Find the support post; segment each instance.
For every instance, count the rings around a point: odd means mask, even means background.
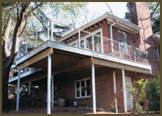
[[[124,110],[126,114],[127,112],[127,104],[126,93],[125,80],[125,72],[123,68],[122,71],[122,76],[123,90],[123,96],[124,106]]]
[[[54,99],[53,101],[54,97],[54,79],[52,74],[51,78],[52,84],[52,96],[51,94],[52,98],[52,107],[54,107]]]
[[[48,55],[48,62],[47,67],[48,65],[47,70],[48,68],[48,73],[47,82],[48,80],[47,85],[47,114],[51,114],[51,101],[50,103],[51,97],[51,55]]]
[[[114,94],[116,94],[116,80],[115,71],[113,71],[113,75],[114,85]],[[117,97],[115,100],[116,109],[116,113],[118,113],[117,102]]]
[[[28,91],[28,95],[30,95],[30,90],[31,82],[29,82]]]
[[[134,49],[134,59],[136,63],[136,54]]]
[[[79,37],[79,43],[78,41],[79,45],[79,49],[80,47],[80,28],[78,31],[78,37],[79,35],[78,39]]]
[[[36,32],[36,38],[35,43],[35,47],[37,47],[37,30]]]
[[[93,98],[93,113],[96,114],[96,95],[95,82],[95,70],[94,63],[92,63],[92,92],[93,96],[92,94]]]
[[[94,35],[92,33],[92,50],[95,51],[94,42]]]
[[[18,74],[17,87],[17,98],[16,107],[16,111],[19,111],[19,94],[20,82],[20,71],[18,69]]]

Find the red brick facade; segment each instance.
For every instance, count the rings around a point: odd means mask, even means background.
[[[111,109],[111,105],[114,93],[113,77],[113,73],[112,71],[110,72],[105,72],[101,75],[96,75],[95,79],[96,89],[96,106],[99,107],[105,108],[110,110]],[[92,107],[92,97],[88,98],[75,99],[75,79],[76,81],[75,77],[73,80],[69,82],[67,81],[59,81],[53,85],[58,88],[57,89],[58,92],[60,97],[71,99],[78,102],[78,105],[87,105]],[[126,38],[135,45],[135,47],[143,48],[144,46],[140,36],[143,34],[141,32],[138,34],[133,35],[133,34],[124,31],[122,31],[126,33]],[[135,10],[135,12],[139,13],[148,14],[149,13],[147,7],[145,11],[143,8],[147,6],[146,5],[142,3],[130,3],[130,7],[131,7],[134,9],[138,8],[137,9],[137,11]],[[92,32],[101,28],[102,28],[102,33],[103,37],[110,38],[110,25],[106,23],[106,24],[103,25],[91,30],[88,31],[91,32]],[[122,92],[117,98],[117,103],[119,112],[123,112],[124,111],[123,94]],[[116,71],[116,81],[118,87],[120,85],[122,89],[122,74],[121,70],[117,70],[119,71]],[[103,39],[104,46],[103,44],[104,51],[106,54],[111,52],[110,41],[109,43],[107,39]],[[148,51],[152,58],[157,59],[153,46],[154,45],[146,45],[146,50]],[[137,80],[140,79],[136,74],[137,73],[125,71],[125,75],[131,77],[131,80],[132,82]],[[117,28],[113,26],[112,28],[113,30],[113,40],[119,41],[118,40],[118,28]],[[149,28],[146,33],[146,39],[152,42],[153,42],[152,36],[151,28]],[[153,73],[155,74],[158,69],[159,71],[157,64],[153,63],[154,62],[149,62],[152,66]],[[136,15],[131,15],[132,21],[133,23],[138,24],[139,24]],[[143,98],[144,104],[144,105],[143,109],[146,110],[146,97]],[[151,22],[146,22],[145,25],[146,27],[146,25]],[[141,8],[141,10],[139,10],[139,6]],[[74,41],[79,38],[77,37]],[[146,78],[150,80],[152,79],[148,78]],[[140,5],[138,6],[134,6],[136,5]],[[117,46],[116,49],[118,49]],[[145,88],[148,89],[148,88],[149,87]],[[66,43],[69,44],[71,43]]]

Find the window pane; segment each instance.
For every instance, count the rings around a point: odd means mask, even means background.
[[[100,35],[102,34],[99,32],[95,34],[99,36],[95,36],[94,34],[94,45],[95,51],[100,52],[101,52],[101,40],[100,42],[101,38]]]
[[[76,46],[76,43],[75,43],[73,44],[72,45],[72,46]]]
[[[90,80],[88,80],[90,79],[86,80],[87,88],[87,96],[91,95],[90,90]]]
[[[92,49],[92,36],[86,39],[86,48],[93,50]]]
[[[83,39],[80,43],[81,48],[84,48],[84,41]]]
[[[82,96],[85,96],[85,81],[81,81],[81,88]]]
[[[126,42],[124,38],[121,33],[118,33],[119,43],[119,49],[121,52],[125,52],[126,50],[126,46],[127,48]]]
[[[80,85],[78,81],[76,84],[76,96],[79,97],[80,97]]]

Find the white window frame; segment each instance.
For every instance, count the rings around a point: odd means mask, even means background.
[[[126,54],[128,54],[128,48],[126,39],[124,45],[125,43],[126,47],[124,51],[126,52],[122,52],[121,49],[120,45],[121,43],[120,41],[119,43],[119,38],[118,36],[119,48],[119,52]],[[122,31],[122,33],[125,37],[127,39],[126,33]],[[121,33],[119,29],[118,32],[119,33]]]
[[[81,81],[84,81],[85,87],[86,89],[87,83],[86,85],[86,80],[90,80],[90,78],[86,78],[84,79],[76,80],[74,84],[75,86],[75,99],[88,98],[92,97],[90,96],[92,95],[87,96],[87,91],[85,92],[85,96],[81,96]],[[80,88],[80,97],[77,97],[76,92],[77,92],[76,89],[76,83],[79,82]]]
[[[86,48],[86,39],[91,36],[92,36],[92,41],[94,41],[94,39],[93,35],[91,35],[99,32],[101,33],[100,37],[101,36],[100,42],[101,44],[101,53],[103,53],[103,39],[102,35],[103,35],[102,32],[102,28],[101,28],[93,32],[92,33],[92,34],[88,34],[84,36],[81,38],[80,37],[80,41],[84,40],[84,49],[88,49],[88,50],[90,49]],[[76,43],[76,47],[80,46],[78,44],[79,39],[78,41],[78,39],[74,41],[68,44],[71,45],[72,45]],[[93,45],[92,46],[92,50],[94,51],[96,50],[93,50]],[[93,44],[93,42],[91,43]]]

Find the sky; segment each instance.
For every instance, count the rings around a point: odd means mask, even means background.
[[[107,12],[110,12],[110,10],[106,4],[105,2],[89,2],[86,7],[89,13],[88,16],[89,20],[88,18],[87,21],[85,24],[88,22],[90,22],[93,16],[93,20],[98,17],[102,15]],[[123,19],[125,15],[125,11],[126,13],[127,11],[126,3],[128,2],[107,2],[107,3],[111,9],[114,15],[118,17]],[[77,26],[77,28],[80,27],[80,24],[77,24],[76,28]],[[80,18],[80,20],[79,18],[80,22],[84,19]]]
[[[113,14],[121,18],[124,18],[125,12],[127,11],[126,2],[107,2],[107,3],[110,7],[112,10]],[[105,2],[89,2],[89,4],[87,6],[88,10],[92,12],[96,11],[96,13],[97,11],[99,15],[101,15],[108,11],[110,11],[110,10],[107,6]]]

